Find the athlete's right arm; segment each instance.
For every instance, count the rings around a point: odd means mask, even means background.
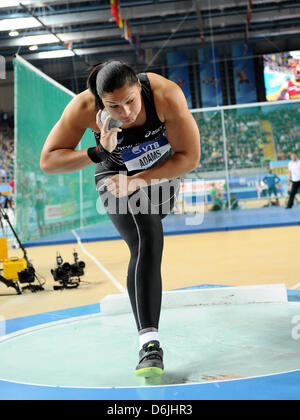
[[[81,150],[75,150],[81,139],[84,133],[89,126],[88,116],[87,111],[83,105],[81,98],[75,97],[66,108],[61,117],[51,131],[43,147],[40,160],[40,168],[47,174],[71,173],[82,169],[93,164],[87,153],[87,149]]]

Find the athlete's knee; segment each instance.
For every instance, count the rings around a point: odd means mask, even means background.
[[[156,261],[160,261],[163,251],[163,235],[156,233],[151,232],[149,235],[143,235],[140,242],[140,256],[148,261],[152,261],[153,263]]]
[[[151,235],[141,235],[137,238],[130,237],[126,240],[127,244],[130,250],[131,258],[138,258],[141,260],[155,261],[154,260],[162,255],[163,247],[163,238]]]

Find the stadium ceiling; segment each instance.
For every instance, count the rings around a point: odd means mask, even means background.
[[[119,28],[111,15],[110,0],[87,1],[81,0],[41,0],[37,1],[29,0],[18,1],[12,0],[0,0],[0,55],[11,61],[16,52],[41,69],[46,64],[51,65],[51,55],[54,59],[69,60],[63,57],[66,53],[74,57],[80,71],[81,65],[91,65],[104,60],[118,57],[134,63],[139,62],[137,58],[137,48],[124,38],[124,29]],[[160,51],[188,50],[196,47],[229,44],[236,42],[244,42],[245,39],[249,0],[120,0],[122,19],[128,21],[131,34],[139,40],[141,49],[147,53],[149,66],[154,65]],[[300,49],[299,39],[300,23],[300,0],[291,1],[285,0],[253,0],[248,36],[249,43],[263,43],[270,52],[280,51],[290,44]]]

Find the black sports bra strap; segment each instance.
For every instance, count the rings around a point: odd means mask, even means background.
[[[141,73],[137,75],[142,85],[142,92],[145,104],[147,117],[147,121],[149,118],[154,126],[157,125],[161,125],[162,123],[159,119],[156,110],[153,93],[149,79],[146,73]]]

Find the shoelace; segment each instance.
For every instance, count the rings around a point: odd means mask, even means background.
[[[145,351],[146,351],[144,358],[151,359],[149,360],[157,359],[157,358],[161,359],[161,356],[159,352],[159,348],[156,346],[151,345],[147,347]]]

